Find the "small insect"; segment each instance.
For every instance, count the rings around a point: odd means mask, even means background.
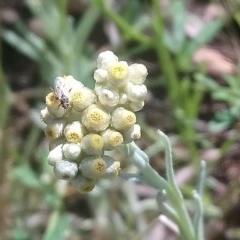
[[[67,109],[69,106],[69,93],[71,89],[69,89],[66,87],[66,83],[65,83],[63,78],[61,77],[57,77],[54,82],[54,86],[53,90],[57,97],[60,102],[60,105],[65,109]]]

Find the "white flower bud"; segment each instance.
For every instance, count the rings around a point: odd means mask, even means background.
[[[102,134],[102,135],[104,142],[104,149],[108,150],[112,150],[113,149],[121,144],[122,144],[123,140],[123,137],[121,133],[117,131],[110,129],[106,129]]]
[[[141,101],[137,102],[129,102],[128,105],[130,109],[134,112],[140,111],[144,106],[144,101]]]
[[[144,100],[147,94],[147,89],[145,85],[144,84],[140,85],[134,84],[130,82],[127,85],[126,89],[126,93],[129,101],[137,102],[142,101]]]
[[[106,52],[102,52],[98,55],[97,60],[97,68],[104,69],[108,69],[109,65],[113,64],[118,62],[118,58],[113,52],[109,51],[104,51]]]
[[[129,73],[127,79],[128,77],[129,81],[135,84],[143,84],[146,79],[147,75],[148,75],[147,68],[142,64],[138,64],[136,63],[129,66]]]
[[[117,176],[120,170],[121,170],[120,166],[120,162],[115,160],[112,157],[105,155],[103,157],[104,161],[105,159],[106,165],[106,171],[104,175],[104,177],[115,176]]]
[[[103,151],[103,148],[104,144],[102,136],[99,136],[101,135],[91,133],[84,136],[81,141],[81,146],[82,150],[86,152],[89,155],[101,155]]]
[[[55,123],[53,123],[49,125],[45,128],[45,134],[47,138],[51,140],[59,138],[63,133],[63,129],[65,124],[61,121]]]
[[[95,185],[95,181],[93,180],[88,179],[80,175],[79,175],[75,178],[70,180],[71,184],[78,189],[80,193],[86,193],[90,192],[94,189]]]
[[[55,120],[55,116],[53,116],[53,115],[49,113],[47,106],[45,109],[44,107],[44,109],[40,111],[40,117],[44,123],[48,124],[53,122]]]
[[[136,124],[135,124],[128,129],[122,133],[124,138],[124,143],[126,143],[124,144],[129,143],[138,139],[141,137],[141,129],[140,125]]]
[[[121,131],[121,130],[125,130],[129,128],[136,123],[136,117],[134,113],[122,107],[118,107],[120,108],[117,108],[113,111],[112,116],[111,124],[113,128],[114,128]]]
[[[96,82],[96,83],[101,84],[105,83],[107,81],[108,77],[108,71],[103,69],[96,69],[94,73],[94,78]]]
[[[54,172],[57,177],[61,179],[65,179],[72,178],[76,176],[78,172],[78,168],[77,163],[66,161],[68,160],[61,160],[57,162],[56,163],[54,167]]]
[[[66,159],[74,161],[78,160],[81,153],[81,150],[80,143],[65,143],[63,146],[62,151],[63,149],[63,154]]]
[[[108,87],[108,88],[100,86],[95,86],[95,91],[98,97],[99,102],[104,106],[108,107],[112,107],[117,105],[119,102],[119,96],[118,92],[113,89],[114,88]]]
[[[70,99],[70,101],[74,109],[78,111],[82,111],[83,110],[89,106],[94,103],[95,99],[95,95],[92,90],[87,88],[88,87],[84,87],[77,89],[71,92]]]
[[[59,161],[63,159],[62,144],[61,144],[57,146],[50,151],[47,158],[48,164],[52,165],[53,166]]]
[[[66,87],[69,92],[76,89],[83,87],[84,87],[84,86],[81,81],[76,80],[73,76],[69,75],[65,76],[63,78],[65,81],[65,85]]]
[[[64,134],[66,139],[68,143],[76,143],[80,142],[83,136],[83,129],[81,123],[79,121],[75,121],[67,125],[66,126],[64,130]]]
[[[118,88],[124,87],[127,83],[128,81],[127,77],[128,73],[128,67],[129,69],[127,62],[123,61],[121,61],[111,65],[108,70],[109,78],[108,80],[109,84],[110,84],[115,87]]]
[[[119,104],[123,105],[127,103],[128,99],[128,97],[126,93],[121,93],[120,95]]]
[[[106,170],[107,166],[105,160],[100,156],[89,156],[82,160],[79,167],[83,176],[90,179],[97,179],[104,175],[106,172]]]
[[[110,114],[106,113],[108,112],[100,106],[93,104],[94,105],[90,105],[87,109],[85,109],[83,114],[82,121],[83,125],[90,131],[97,132],[105,130],[109,125],[110,121]]]

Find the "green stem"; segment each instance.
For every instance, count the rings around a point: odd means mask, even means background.
[[[172,60],[169,52],[164,43],[164,24],[161,10],[159,5],[159,1],[157,0],[152,0],[154,14],[153,15],[153,25],[155,32],[155,39],[154,43],[155,43],[154,47],[155,47],[162,70],[166,78],[166,83],[167,83],[171,102],[175,107],[177,100],[177,92],[173,90],[176,88],[178,82],[175,67]]]
[[[204,240],[203,222],[203,207],[201,197],[197,192],[194,192],[194,196],[196,205],[195,211],[194,226],[195,233],[197,237],[197,240]]]
[[[204,185],[206,184],[204,184],[206,177],[206,163],[205,161],[201,161],[200,167],[200,171],[198,183],[197,188],[197,193],[198,193],[201,198],[204,190]]]
[[[192,224],[186,209],[182,195],[179,195],[179,191],[176,192],[172,186],[167,182],[163,181],[162,177],[158,175],[156,171],[149,165],[148,165],[142,174],[144,175],[144,178],[148,184],[161,191],[161,190],[165,190],[166,192],[166,199],[170,201],[172,208],[176,211],[179,221],[177,222],[180,232],[181,236],[186,240],[192,240],[196,239],[195,236]],[[176,219],[172,219],[173,221]]]
[[[196,192],[194,192],[194,196],[196,204],[196,209],[194,219],[194,227],[197,237],[198,240],[204,240],[205,238],[204,239],[203,216],[203,208],[202,197],[206,175],[206,163],[205,161],[201,161],[201,165],[198,183]]]
[[[170,143],[166,135],[159,131],[159,133],[163,140],[165,144],[166,159],[167,177],[167,181],[162,177],[151,167],[149,163],[149,159],[146,159],[146,155],[141,152],[143,152],[137,145],[133,143],[129,144],[128,158],[139,170],[141,174],[141,180],[151,186],[157,189],[161,192],[162,191],[166,192],[166,199],[171,203],[171,207],[175,210],[176,215],[175,217],[172,210],[165,207],[164,210],[169,211],[167,216],[172,217],[171,219],[178,225],[180,231],[181,237],[185,240],[196,240],[193,225],[188,214],[184,201],[182,194],[175,181],[172,161],[171,148]]]
[[[86,11],[83,16],[81,20],[76,29],[76,31],[75,40],[73,44],[74,46],[72,54],[78,56],[83,52],[85,44],[91,33],[93,28],[96,24],[97,20],[99,19],[100,13],[99,9],[95,4],[91,3]],[[74,54],[76,51],[79,55]]]
[[[54,4],[58,4],[58,5],[60,13],[60,20],[58,28],[59,26],[59,28],[58,32],[61,33],[63,28],[66,28],[66,23],[67,23],[66,19],[67,15],[67,0],[58,0],[58,3],[57,2]]]
[[[32,126],[32,129],[31,129],[27,139],[24,147],[23,152],[21,155],[20,163],[21,161],[22,163],[29,160],[30,156],[33,152],[35,148],[36,144],[37,141],[41,133],[40,129],[35,126]]]
[[[9,180],[9,173],[11,169],[10,166],[10,162],[12,158],[12,154],[13,150],[10,146],[12,142],[11,132],[8,126],[8,120],[10,116],[9,111],[10,113],[9,95],[10,95],[8,87],[4,77],[2,66],[2,59],[0,56],[0,100],[1,104],[0,111],[0,130],[1,134],[0,141],[0,189],[2,189],[0,197],[0,204],[1,208],[0,215],[0,230],[2,239],[10,239],[9,232],[9,223],[11,224],[11,222],[6,222],[6,218],[7,220],[11,211],[10,203],[11,189],[11,183]],[[0,54],[1,52],[1,44],[0,46]]]
[[[106,6],[106,1],[100,0],[95,0],[95,2],[102,10],[108,17],[110,19],[121,29],[123,33],[127,33],[128,38],[135,40],[143,44],[144,45],[152,45],[152,39],[146,35],[142,33],[135,28],[131,25],[115,12],[113,10]]]
[[[10,92],[8,88],[7,84],[3,75],[2,65],[0,59],[0,101],[2,104],[1,103],[0,114],[0,127],[1,129],[5,129],[6,125],[8,121],[10,109]],[[2,152],[1,150],[0,153]]]
[[[170,185],[173,187],[174,191],[178,192],[178,194],[181,198],[182,196],[182,195],[175,181],[174,177],[174,173],[172,160],[172,156],[170,143],[168,138],[162,131],[158,130],[158,133],[163,141],[164,141],[165,147],[165,157],[166,171],[167,179]]]

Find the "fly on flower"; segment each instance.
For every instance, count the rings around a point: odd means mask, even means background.
[[[60,105],[65,109],[67,109],[69,106],[69,96],[70,88],[69,90],[66,86],[65,80],[61,77],[57,77],[54,82],[54,88],[53,90],[55,94],[59,100],[60,101]]]

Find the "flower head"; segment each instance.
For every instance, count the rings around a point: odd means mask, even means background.
[[[110,115],[105,109],[100,106],[93,104],[86,109],[83,114],[82,121],[83,125],[90,131],[95,132],[103,131],[104,130],[109,126],[110,122]]]
[[[67,161],[68,160],[59,160],[61,161],[57,161],[54,167],[54,172],[58,178],[59,177],[61,179],[67,179],[72,178],[76,176],[78,172],[78,167],[76,163]]]
[[[90,179],[97,179],[104,175],[106,171],[107,167],[106,163],[102,157],[98,156],[91,156],[82,160],[79,167],[83,176]]]
[[[97,68],[94,73],[95,86],[94,89],[90,89],[70,75],[56,78],[51,92],[45,98],[46,106],[40,113],[41,120],[46,124],[45,133],[49,141],[49,153],[47,159],[48,163],[53,166],[55,176],[61,179],[69,180],[81,193],[86,193],[93,190],[98,180],[106,177],[117,176],[121,169],[120,162],[111,157],[106,155],[106,151],[116,149],[119,145],[129,143],[140,138],[141,134],[141,128],[136,122],[136,117],[135,112],[142,109],[147,92],[147,88],[144,84],[147,74],[147,70],[145,66],[141,64],[133,64],[129,66],[126,61],[119,61],[117,56],[112,51],[106,51],[99,54],[97,60]]]
[[[64,135],[66,139],[67,142],[70,143],[76,143],[80,142],[83,136],[83,129],[81,123],[79,121],[75,121],[71,123],[66,126],[64,130]]]
[[[89,155],[98,155],[102,154],[103,150],[104,143],[103,138],[103,137],[97,134],[91,133],[86,135],[85,135],[81,141],[81,146],[82,150],[86,152]]]
[[[136,117],[134,113],[133,112],[126,109],[122,107],[115,109],[112,114],[112,118],[111,123],[112,127],[118,130],[125,130],[129,128],[136,123]]]
[[[98,55],[97,62],[97,68],[100,69],[105,69],[105,70],[109,68],[110,65],[118,62],[118,58],[113,52],[109,51],[104,51],[106,52],[103,52]]]
[[[95,95],[94,95],[93,91],[85,87],[82,87],[72,92],[71,97],[71,102],[73,106],[73,108],[77,111],[81,111],[88,107],[89,106],[94,103],[95,99]]]
[[[95,89],[96,94],[100,103],[101,104],[106,107],[112,107],[116,106],[119,102],[119,95],[117,91],[114,88],[110,87],[104,87],[100,85],[101,86],[96,86]]]
[[[48,163],[53,166],[59,161],[63,159],[63,153],[62,148],[63,144],[60,144],[58,145],[49,152],[47,159]]]
[[[144,83],[148,74],[147,69],[145,66],[146,65],[140,64],[135,63],[129,66],[129,72],[128,77],[129,81],[135,84],[139,84],[140,85]]]
[[[127,84],[128,64],[124,61],[120,61],[110,66],[108,70],[109,76],[109,83],[116,87],[122,87]]]
[[[64,127],[64,123],[62,122],[56,122],[54,123],[53,123],[49,125],[48,124],[46,128],[45,129],[45,134],[47,138],[51,140],[59,138],[61,135],[62,137]]]
[[[46,101],[46,105],[49,112],[49,113],[53,114],[56,118],[60,118],[64,116],[65,112],[65,110],[61,105],[61,103],[54,92],[50,92],[46,97],[45,99]]]
[[[104,142],[104,148],[108,150],[114,149],[116,147],[123,143],[123,137],[121,133],[115,130],[109,129],[105,130],[102,134],[102,135]]]
[[[62,148],[63,154],[66,159],[73,161],[77,161],[79,159],[81,152],[81,148],[80,143],[65,143]]]

